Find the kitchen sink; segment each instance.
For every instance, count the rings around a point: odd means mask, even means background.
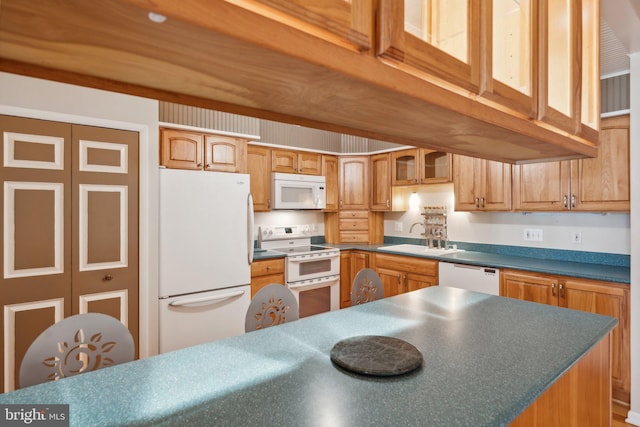
[[[461,249],[451,249],[429,248],[425,246],[420,245],[408,244],[401,244],[397,245],[386,246],[378,248],[379,250],[384,251],[403,253],[419,254],[436,256],[445,255],[451,254],[464,251]]]

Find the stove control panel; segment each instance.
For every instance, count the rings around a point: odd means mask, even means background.
[[[302,238],[306,238],[311,236],[312,226],[308,225],[292,225],[288,226],[259,226],[259,236],[262,241],[291,239]]]

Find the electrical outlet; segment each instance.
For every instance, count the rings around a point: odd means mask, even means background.
[[[575,244],[581,244],[582,242],[581,232],[573,232],[572,235],[572,242]]]
[[[527,241],[543,241],[543,233],[542,229],[524,229],[524,240]]]
[[[396,232],[402,232],[403,230],[403,223],[401,222],[395,222],[394,227],[396,228],[394,228]]]

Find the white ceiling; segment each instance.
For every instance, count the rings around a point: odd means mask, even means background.
[[[600,36],[600,71],[602,77],[630,71],[628,53],[640,53],[640,0],[600,0],[601,9]]]

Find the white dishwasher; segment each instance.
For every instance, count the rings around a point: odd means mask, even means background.
[[[477,266],[444,262],[439,262],[439,285],[453,287],[495,295],[499,295],[499,269],[490,267]]]

